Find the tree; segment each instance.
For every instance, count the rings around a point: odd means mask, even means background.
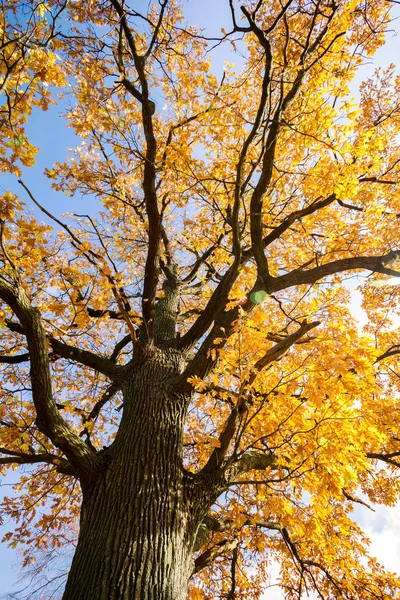
[[[288,599],[304,597],[312,589],[322,599],[392,599],[400,592],[400,581],[368,555],[368,540],[350,514],[356,504],[395,504],[400,492],[399,379],[396,363],[400,348],[395,316],[399,312],[398,291],[387,278],[399,276],[398,263],[400,83],[392,68],[379,71],[361,86],[359,103],[351,98],[348,86],[357,71],[382,43],[390,22],[390,2],[363,0],[308,0],[227,2],[231,17],[220,37],[212,39],[188,24],[175,0],[159,0],[146,13],[124,0],[23,2],[3,1],[1,77],[3,87],[1,168],[19,175],[21,164],[33,164],[35,151],[23,127],[34,105],[45,110],[60,88],[68,104],[67,119],[81,140],[71,158],[46,170],[56,190],[98,198],[102,212],[59,221],[21,179],[21,196],[47,216],[40,224],[13,191],[1,196],[1,231],[2,369],[0,462],[2,466],[31,465],[21,476],[21,493],[5,500],[3,509],[20,521],[9,541],[26,543],[25,563],[32,561],[38,549],[60,547],[80,513],[79,535],[63,598],[67,600],[169,600],[211,598],[261,598],[272,561],[280,562],[282,587]],[[364,272],[362,290],[369,324],[362,330],[350,312],[348,278]],[[224,49],[228,60],[219,76],[212,73],[209,55],[213,48]],[[241,69],[229,62],[236,52]]]

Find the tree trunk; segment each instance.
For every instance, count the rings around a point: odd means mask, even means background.
[[[192,523],[192,511],[185,485],[185,475],[182,466],[182,435],[188,400],[173,394],[172,381],[184,368],[182,354],[174,350],[152,349],[148,350],[140,365],[128,372],[123,386],[124,410],[118,434],[112,446],[101,453],[105,465],[101,475],[91,487],[84,489],[79,540],[62,600],[185,600],[188,580],[193,568],[191,557],[197,523]]]

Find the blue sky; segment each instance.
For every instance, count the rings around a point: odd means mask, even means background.
[[[36,110],[28,125],[28,134],[31,142],[40,148],[35,167],[23,171],[22,178],[38,200],[57,216],[67,212],[77,212],[94,213],[98,204],[86,197],[69,198],[52,190],[49,182],[42,174],[45,167],[50,168],[54,161],[65,159],[68,147],[73,147],[77,141],[71,129],[66,129],[61,117],[63,110],[62,106],[54,106],[46,114]],[[365,528],[372,541],[372,551],[389,570],[400,570],[400,507],[394,508],[377,507],[376,513],[372,513],[365,508],[357,511],[359,521]],[[227,0],[194,0],[184,3],[188,21],[206,28],[208,36],[218,36],[222,27],[230,22],[230,13]],[[0,593],[10,593],[21,587],[21,579],[18,566],[19,558],[16,551],[8,548],[6,544],[0,544]],[[352,92],[356,96],[358,87],[362,80],[371,75],[376,66],[386,66],[400,60],[400,34],[389,33],[386,44],[364,68],[353,85]],[[17,182],[17,177],[0,176],[0,191],[8,189],[20,195],[21,199],[26,200],[24,193]],[[12,472],[0,481],[0,496],[12,493],[11,484],[17,481],[17,472]],[[220,69],[226,57],[226,46],[217,52],[213,64],[215,68]],[[271,587],[266,597],[270,600],[280,600],[284,597],[278,587]],[[362,318],[356,295],[353,314]],[[0,529],[0,537],[13,526],[6,523]],[[137,5],[147,7],[147,1],[138,0]],[[393,24],[393,29],[400,29],[400,22]],[[279,575],[276,568],[273,576]]]

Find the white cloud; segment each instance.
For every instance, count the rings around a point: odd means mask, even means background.
[[[380,563],[389,571],[394,572],[400,575],[400,540],[399,536],[400,526],[400,503],[393,507],[389,507],[381,506],[375,507],[376,512],[369,515],[364,519],[362,525],[365,532],[371,539],[370,553],[377,558]]]

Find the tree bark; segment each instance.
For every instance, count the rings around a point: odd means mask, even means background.
[[[118,433],[112,446],[100,453],[104,466],[95,483],[87,489],[83,489],[83,500],[79,540],[62,600],[185,600],[188,581],[193,569],[192,552],[197,526],[193,521],[190,498],[186,485],[185,471],[182,466],[182,433],[189,399],[173,394],[173,382],[185,367],[183,354],[175,350],[161,350],[155,347],[146,350],[140,364],[129,371],[122,385],[124,400],[124,411]]]

